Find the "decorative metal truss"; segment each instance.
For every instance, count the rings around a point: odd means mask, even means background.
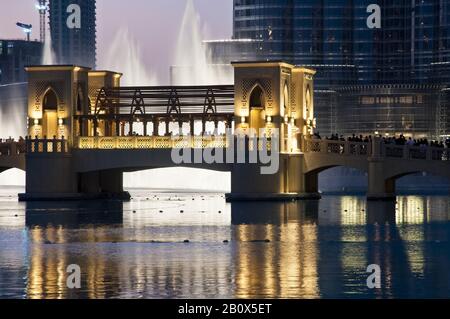
[[[111,119],[132,120],[136,118],[145,121],[150,121],[154,118],[184,121],[193,117],[211,120],[217,120],[228,118],[234,114],[234,86],[161,86],[157,87],[133,87],[103,88],[99,90],[96,99],[95,108],[88,114],[78,116],[78,117],[96,120],[104,120]]]

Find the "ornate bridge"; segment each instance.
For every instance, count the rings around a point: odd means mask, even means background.
[[[17,168],[26,169],[26,193],[20,195],[20,199],[27,200],[114,197],[127,198],[128,194],[123,191],[123,172],[165,167],[191,167],[231,172],[232,190],[228,200],[265,200],[301,198],[320,198],[318,191],[318,174],[327,169],[338,166],[352,167],[367,172],[369,181],[368,198],[373,199],[391,198],[395,196],[395,180],[407,174],[423,172],[450,177],[450,156],[449,149],[385,145],[379,137],[368,143],[359,143],[311,139],[315,126],[313,92],[314,71],[280,62],[235,63],[235,84],[231,86],[143,87],[120,87],[121,74],[107,71],[95,71],[75,66],[51,66],[29,67],[29,135],[25,141],[0,143],[0,169]],[[180,149],[214,158],[230,159],[230,152],[232,161],[195,161],[178,164],[172,158],[172,149]],[[226,136],[225,131],[247,135],[243,143],[238,143],[238,135]],[[261,174],[262,169],[274,165],[278,169],[271,174]],[[250,138],[253,129],[257,132],[256,138]],[[235,157],[241,150],[243,158]]]

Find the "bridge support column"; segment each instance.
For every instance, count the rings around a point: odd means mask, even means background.
[[[304,158],[302,154],[279,154],[279,170],[274,174],[265,175],[261,173],[261,168],[265,166],[258,164],[234,164],[232,171],[232,192],[226,196],[228,201],[260,201],[308,199],[320,199],[320,194],[317,192],[309,192],[305,191],[305,180],[303,177]]]
[[[386,181],[384,178],[384,170],[385,166],[383,160],[377,159],[369,159],[368,168],[368,189],[367,200],[391,200],[396,198],[395,193],[395,180],[390,180]]]
[[[100,174],[100,184],[101,192],[106,193],[116,194],[120,194],[124,192],[123,185],[123,172],[119,170],[109,170],[105,171],[101,171]]]
[[[34,153],[26,155],[26,193],[19,195],[19,201],[45,200],[70,199],[77,196],[77,179],[72,167],[72,156],[68,153]]]
[[[318,173],[314,172],[307,174],[304,175],[304,177],[305,193],[312,194],[318,194],[319,192],[319,177]]]
[[[80,173],[79,182],[79,186],[80,192],[89,196],[96,196],[104,198],[108,198],[129,199],[130,197],[129,192],[124,192],[123,187],[123,175],[122,171],[118,170],[106,170],[104,171],[100,171],[84,173]]]

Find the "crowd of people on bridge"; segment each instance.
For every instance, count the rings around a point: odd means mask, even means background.
[[[402,146],[406,145],[411,146],[425,147],[446,148],[450,148],[450,138],[448,138],[444,141],[445,140],[437,141],[430,141],[426,138],[414,139],[411,137],[406,137],[402,134],[399,136],[379,136],[385,144]],[[330,136],[325,138],[325,140],[336,141],[343,141],[365,143],[369,143],[373,139],[371,135],[367,136],[353,134],[352,136],[346,138],[342,135],[337,134],[333,134]],[[312,139],[317,139],[322,140],[322,137],[319,132],[315,132]]]

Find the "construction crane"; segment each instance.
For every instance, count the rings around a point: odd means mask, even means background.
[[[45,42],[46,32],[46,14],[48,9],[47,4],[47,0],[38,0],[38,3],[36,4],[36,8],[39,12],[40,18],[40,40],[41,42]]]
[[[27,35],[27,41],[30,41],[30,35],[32,31],[32,25],[30,24],[26,24],[19,22],[17,22],[16,25],[22,29]]]

